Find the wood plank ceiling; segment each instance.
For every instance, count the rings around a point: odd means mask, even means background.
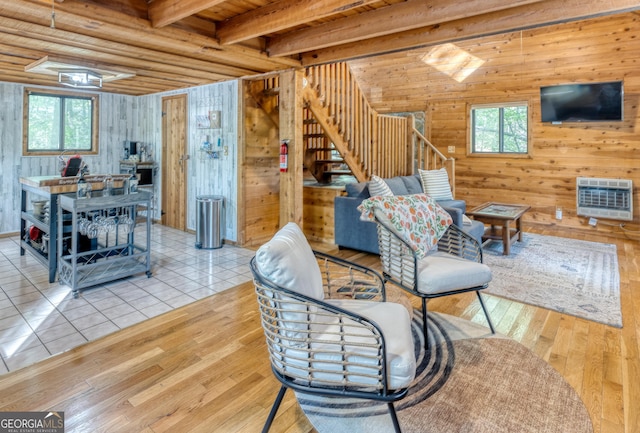
[[[640,9],[638,0],[509,0],[276,0],[0,0],[0,81],[57,87],[56,64],[69,64],[121,77],[104,83],[103,91],[133,95],[141,95],[195,86],[291,68],[351,59],[533,27]]]

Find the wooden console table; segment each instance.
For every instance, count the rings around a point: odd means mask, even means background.
[[[486,228],[483,237],[483,241],[498,240],[502,240],[503,246],[503,255],[509,255],[511,245],[515,240],[522,241],[522,225],[521,216],[531,208],[527,205],[508,204],[489,202],[481,205],[467,212],[467,215],[490,226]]]

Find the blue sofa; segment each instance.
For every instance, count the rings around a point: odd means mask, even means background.
[[[360,221],[360,212],[356,209],[364,199],[369,198],[368,182],[346,184],[345,189],[347,195],[336,197],[334,203],[334,227],[335,243],[341,248],[348,248],[372,253],[379,254],[376,222]],[[466,211],[466,202],[462,200],[442,200],[437,203],[452,215],[453,223],[480,242],[484,231],[484,224],[478,221],[473,221],[469,224],[464,224],[463,216]],[[384,180],[395,195],[403,195],[423,193],[422,184],[419,175],[412,175],[408,176],[400,176]]]

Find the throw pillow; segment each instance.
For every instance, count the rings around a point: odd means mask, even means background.
[[[401,176],[401,179],[405,185],[408,194],[420,194],[424,192],[422,186],[420,176],[416,174],[415,175],[405,176]]]
[[[255,262],[260,275],[272,283],[298,293],[320,300],[324,299],[324,290],[322,276],[317,260],[302,231],[297,224],[290,222],[278,231],[271,240],[259,248],[255,257]],[[280,314],[284,320],[285,335],[290,338],[298,339],[302,341],[283,341],[283,343],[301,347],[307,344],[303,339],[308,337],[307,319],[314,320],[316,308],[308,309],[304,304],[298,301],[287,302],[288,298],[286,295],[274,295],[282,301]]]
[[[442,168],[437,170],[419,170],[419,172],[422,183],[424,193],[430,196],[435,200],[452,200],[453,198],[447,172],[445,168]]]
[[[268,280],[279,286],[281,286],[298,293],[320,300],[324,299],[324,290],[321,272],[315,256],[302,231],[296,223],[289,222],[275,234],[271,240],[259,248],[256,254],[256,264],[261,274]]]
[[[368,188],[368,182],[361,182],[359,183],[347,183],[345,186],[345,191],[348,197],[358,197],[364,199],[370,197],[370,194]]]
[[[376,175],[372,175],[371,179],[369,183],[369,192],[372,197],[377,196],[393,196],[393,193],[385,181],[381,178]]]
[[[385,179],[383,180],[388,186],[394,196],[403,195],[407,195],[408,193],[407,187],[403,181],[401,176],[394,177]],[[418,191],[421,193],[423,191]]]

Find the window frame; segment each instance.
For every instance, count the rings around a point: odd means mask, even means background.
[[[532,158],[531,132],[532,118],[531,101],[527,100],[518,100],[516,101],[489,103],[469,103],[467,111],[468,115],[467,142],[467,156],[475,157],[524,158]],[[474,152],[475,125],[474,118],[474,110],[486,108],[502,108],[525,106],[527,110],[527,151],[522,153],[508,152]],[[502,126],[502,117],[501,116],[500,122]]]
[[[76,153],[80,152],[84,155],[95,155],[99,154],[98,130],[99,130],[99,94],[86,92],[82,92],[64,91],[52,89],[25,88],[23,96],[23,147],[22,152],[23,156],[43,156],[58,155],[64,152]],[[91,122],[92,126],[91,137],[91,150],[64,149],[48,150],[33,150],[28,148],[29,118],[29,96],[33,94],[56,97],[87,99],[91,100],[92,111]]]

